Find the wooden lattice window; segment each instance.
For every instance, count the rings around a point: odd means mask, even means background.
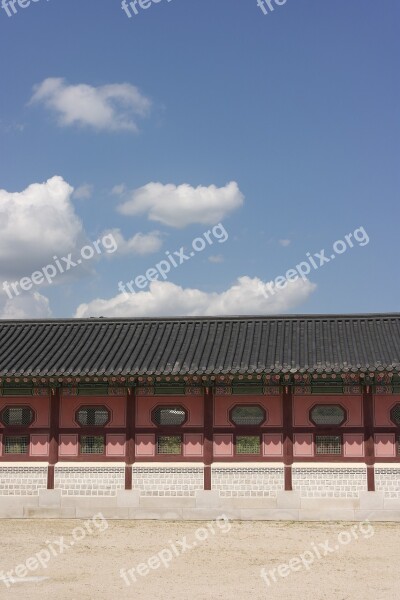
[[[182,436],[157,436],[157,454],[176,455],[180,455],[182,452]]]
[[[396,404],[391,410],[390,415],[392,422],[396,424],[398,426],[400,426],[400,404]]]
[[[257,405],[236,405],[231,411],[230,418],[233,423],[238,426],[256,426],[260,425],[264,422],[266,418],[266,414],[264,410],[261,406]]]
[[[29,436],[5,436],[4,444],[4,448],[5,454],[28,454],[29,442]]]
[[[239,454],[257,455],[260,454],[260,436],[236,436],[236,453]]]
[[[77,411],[75,417],[77,423],[83,427],[86,426],[103,426],[109,422],[110,418],[110,413],[106,406],[81,406]]]
[[[313,407],[310,412],[310,419],[315,425],[320,426],[338,426],[342,425],[346,418],[346,413],[343,407],[339,405],[328,405],[320,404]]]
[[[104,436],[80,436],[80,453],[82,454],[99,455],[104,454],[105,444],[104,440]]]
[[[31,407],[23,406],[8,406],[3,409],[1,415],[1,420],[4,425],[10,427],[22,426],[27,426],[31,425],[34,419],[34,412]]]
[[[341,436],[327,435],[316,435],[316,455],[339,455],[342,453],[342,449]]]
[[[185,409],[181,406],[158,406],[152,413],[152,420],[156,425],[161,426],[179,426],[183,424],[187,419],[187,415]]]

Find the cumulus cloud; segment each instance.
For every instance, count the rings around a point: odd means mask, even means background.
[[[50,318],[52,315],[48,299],[44,296],[37,292],[18,296],[12,299],[7,299],[4,304],[2,301],[4,297],[2,294],[0,297],[0,319],[17,319]]]
[[[125,184],[121,183],[114,186],[111,191],[111,195],[119,196],[123,195],[126,191],[126,187]]]
[[[119,212],[125,215],[132,216],[146,214],[149,219],[171,227],[182,228],[188,225],[197,223],[205,225],[212,225],[220,221],[233,211],[242,206],[244,197],[236,182],[231,182],[224,186],[219,188],[214,185],[193,187],[187,184],[177,185],[152,182],[131,192],[129,198],[118,207]]]
[[[30,184],[24,191],[12,193],[5,190],[0,190],[0,278],[20,277],[31,273],[52,261],[54,255],[65,256],[77,247],[82,247],[87,240],[82,223],[76,214],[71,199],[73,188],[58,175],[43,183]]]
[[[21,279],[50,266],[55,273],[51,278],[54,283],[69,283],[84,276],[95,274],[94,263],[101,258],[95,251],[92,259],[79,262],[82,248],[99,242],[103,257],[133,254],[144,255],[159,251],[163,242],[161,232],[155,231],[145,234],[139,232],[126,240],[119,229],[112,229],[99,236],[99,240],[90,240],[81,221],[77,215],[72,201],[73,189],[62,177],[56,176],[43,183],[32,184],[20,192],[10,192],[0,189],[0,292]],[[57,266],[56,258],[65,267],[67,263],[63,259],[67,259],[70,254],[73,261],[79,263],[74,267],[61,273]],[[40,296],[32,296],[36,306]],[[40,285],[49,285],[45,278]],[[8,314],[12,309],[7,305]],[[29,296],[25,290],[23,296]]]
[[[286,247],[290,245],[291,241],[290,239],[281,239],[280,238],[279,243],[282,247]]]
[[[73,199],[84,200],[92,198],[94,187],[92,184],[82,184],[82,185],[76,188],[73,193]]]
[[[39,103],[57,114],[59,126],[70,126],[74,125],[90,127],[97,130],[114,131],[125,131],[136,132],[138,128],[136,122],[138,117],[142,118],[148,115],[151,105],[150,100],[141,93],[137,87],[128,83],[116,84],[110,84],[96,87],[86,84],[69,85],[63,78],[47,78],[35,87],[30,103]]]
[[[133,254],[144,255],[154,253],[160,250],[162,246],[162,240],[161,233],[157,231],[154,231],[147,234],[139,233],[135,234],[132,238],[125,239],[120,229],[114,229],[106,233],[112,234],[118,247],[118,254]]]
[[[94,316],[117,317],[185,316],[195,316],[261,314],[277,314],[286,312],[305,301],[315,289],[316,285],[305,279],[289,282],[285,288],[280,290],[276,289],[273,295],[267,287],[268,284],[259,279],[243,276],[238,279],[233,286],[220,293],[215,292],[207,293],[198,289],[184,288],[170,282],[153,281],[147,291],[142,291],[136,294],[122,293],[108,300],[96,299],[86,304],[82,304],[77,308],[75,316],[79,318]]]

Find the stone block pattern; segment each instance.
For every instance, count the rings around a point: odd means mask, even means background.
[[[276,497],[278,491],[284,490],[284,469],[279,467],[277,468],[259,468],[255,467],[231,468],[216,467],[212,469],[212,489],[219,491],[221,497]]]
[[[55,489],[61,489],[62,496],[115,496],[118,490],[125,488],[125,471],[124,467],[78,467],[55,466]]]
[[[376,467],[375,472],[375,489],[379,492],[383,492],[386,498],[400,499],[400,468],[380,468]]]
[[[39,489],[47,489],[47,466],[18,467],[14,466],[10,467],[2,466],[0,469],[0,496],[34,496],[39,494]]]
[[[359,498],[359,491],[367,491],[367,477],[366,468],[299,468],[293,467],[292,476],[293,490],[299,492],[301,498]]]
[[[132,476],[133,482],[133,489],[140,490],[141,496],[180,496],[195,496],[196,490],[204,490],[204,482],[203,467],[194,467],[190,468],[178,467],[153,468],[137,467],[132,467],[133,472]]]

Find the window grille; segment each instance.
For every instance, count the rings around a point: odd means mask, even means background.
[[[109,413],[108,409],[104,406],[86,406],[79,409],[76,414],[76,421],[82,426],[104,426],[108,422],[109,418]]]
[[[340,455],[342,447],[341,440],[341,436],[316,436],[316,454],[319,455],[323,454],[326,455]]]
[[[400,425],[400,404],[398,404],[392,408],[391,413],[391,419],[396,425]]]
[[[186,413],[183,407],[179,406],[163,406],[156,409],[153,414],[153,420],[156,425],[163,426],[178,426],[183,424],[186,419]]]
[[[182,440],[181,436],[158,436],[157,441],[157,454],[181,455],[182,446]]]
[[[4,446],[5,450],[5,454],[28,454],[29,436],[6,436]]]
[[[231,413],[231,419],[235,425],[259,425],[263,422],[265,418],[265,414],[263,410],[260,406],[251,406],[239,405],[234,407]]]
[[[331,405],[318,405],[311,409],[311,420],[317,425],[340,425],[345,419],[345,412],[343,408],[339,406]]]
[[[8,406],[3,410],[1,419],[5,426],[27,426],[31,424],[33,420],[34,414],[32,409],[28,407],[14,406]]]
[[[81,454],[104,454],[104,436],[81,436],[80,441],[80,448]]]
[[[260,440],[259,436],[236,436],[236,454],[250,454],[255,455],[260,453]]]

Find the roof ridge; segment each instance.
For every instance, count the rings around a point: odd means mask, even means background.
[[[257,320],[300,320],[311,319],[315,320],[330,319],[368,319],[400,318],[400,312],[394,312],[390,313],[326,313],[294,314],[258,315],[241,315],[187,316],[131,317],[102,317],[70,318],[14,319],[0,319],[0,324],[27,323],[31,324],[36,323],[43,323],[47,324],[58,323],[96,323],[101,322],[105,323],[148,322],[195,321],[220,321]]]

